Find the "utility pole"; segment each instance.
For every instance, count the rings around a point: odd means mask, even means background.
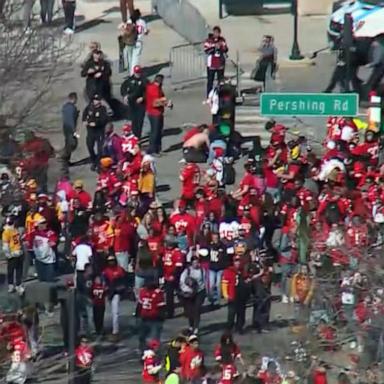
[[[77,327],[76,320],[76,281],[74,286],[68,288],[67,297],[67,303],[68,325],[68,354],[69,358],[68,373],[68,384],[74,384],[75,372],[75,353],[77,332],[76,331]]]
[[[352,57],[351,55],[353,47],[353,21],[352,17],[350,13],[346,13],[344,16],[343,39],[343,43],[342,41],[343,46],[346,64],[346,77],[345,81],[346,85],[346,92],[350,92],[350,87],[352,76],[352,67],[351,65]]]
[[[292,0],[292,3],[291,12],[293,16],[293,42],[291,51],[290,60],[301,60],[304,58],[301,54],[298,42],[298,0]]]

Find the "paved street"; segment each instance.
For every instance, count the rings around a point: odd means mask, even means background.
[[[76,59],[72,72],[67,75],[52,93],[50,113],[45,117],[49,125],[49,138],[57,151],[61,149],[63,142],[61,133],[60,108],[67,94],[75,90],[80,96],[83,92],[84,79],[80,79],[79,65],[87,49],[88,42],[92,40],[100,41],[103,50],[114,64],[113,84],[115,97],[119,97],[119,89],[124,76],[115,72],[118,57],[117,44],[117,27],[120,22],[120,15],[115,2],[87,2],[79,1],[78,13],[87,12],[87,21],[97,18],[93,26],[76,34],[74,40],[80,54]],[[181,156],[179,148],[185,128],[192,125],[211,121],[208,109],[204,104],[204,84],[200,84],[177,91],[173,90],[168,77],[165,84],[166,94],[174,103],[173,111],[167,111],[164,147],[167,155],[157,160],[159,199],[164,203],[169,203],[179,195],[178,175]],[[264,17],[230,18],[223,21],[223,32],[231,48],[241,51],[241,65],[246,72],[242,77],[242,89],[252,84],[247,80],[255,58],[255,48],[264,33],[273,32],[282,58],[286,58],[290,48],[290,42],[282,26],[290,25],[290,15],[262,16]],[[135,351],[137,344],[133,303],[123,301],[121,310],[122,339],[116,347],[104,341],[97,357],[95,382],[128,383],[138,382],[141,367],[138,363],[139,357]],[[242,347],[246,362],[252,363],[256,354],[267,353],[282,358],[294,336],[289,331],[286,321],[293,317],[291,305],[276,303],[272,305],[271,319],[274,331],[263,336],[250,332],[236,338]],[[315,66],[291,67],[282,64],[277,80],[271,85],[271,91],[321,91],[330,76],[335,57],[329,54],[320,55]],[[150,34],[144,42],[143,64],[152,75],[159,70],[167,76],[169,72],[168,64],[170,47],[184,42],[182,38],[156,18],[149,21]],[[259,116],[258,97],[248,99],[247,105],[237,108],[238,130],[245,135],[261,135],[264,145],[269,137],[264,130],[266,119]],[[225,307],[205,313],[202,318],[202,344],[209,363],[213,363],[213,347],[219,339],[226,317],[226,311]],[[300,38],[305,52],[322,47],[325,43],[326,18],[304,18]],[[64,361],[58,357],[53,360],[39,362],[44,368],[39,372],[39,381],[46,383],[60,383],[66,380],[63,370],[56,371],[55,367]],[[300,121],[285,119],[281,122],[297,124],[296,129],[304,132],[316,141],[320,140],[323,133],[319,128],[324,126],[324,119],[304,119]],[[43,342],[52,347],[60,344],[59,318],[57,310],[53,318],[43,318],[44,329]],[[94,192],[96,175],[89,170],[89,164],[71,168],[71,177],[84,179],[87,190]],[[186,325],[186,320],[179,315],[175,319],[167,321],[164,328],[163,341],[168,340]],[[79,147],[73,157],[74,162],[87,157],[84,140],[86,134],[82,134]],[[59,171],[59,162],[55,159],[51,161],[50,180],[52,186]],[[250,25],[251,43],[238,38],[244,29],[244,24]],[[136,0],[136,4],[145,13],[149,13],[149,0]],[[209,24],[218,22],[214,16],[207,14]],[[207,0],[200,0],[200,6],[208,4]],[[247,315],[249,325],[251,313],[249,308]],[[34,289],[31,282],[26,289]],[[237,170],[242,169],[242,164],[237,164]],[[121,127],[122,121],[116,123],[116,127]],[[5,294],[5,284],[0,294]],[[85,107],[82,99],[79,107]],[[43,371],[48,373],[43,378]],[[111,321],[108,315],[107,324]]]

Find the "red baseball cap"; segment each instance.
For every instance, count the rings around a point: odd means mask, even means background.
[[[133,70],[134,74],[141,74],[142,72],[142,67],[138,65],[134,66]]]

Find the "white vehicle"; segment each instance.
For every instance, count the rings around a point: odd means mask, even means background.
[[[377,36],[384,33],[384,0],[351,0],[347,1],[343,0],[334,3],[333,12],[331,15],[327,33],[330,44],[332,48],[336,48],[343,29],[344,17],[347,13],[351,14],[353,21],[353,34],[359,47],[365,57],[371,41]]]

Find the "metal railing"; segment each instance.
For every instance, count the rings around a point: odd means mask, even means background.
[[[170,72],[172,85],[175,85],[192,82],[204,79],[206,76],[206,56],[204,52],[202,43],[188,44],[182,44],[172,47],[170,53]]]
[[[172,47],[170,53],[170,71],[171,83],[174,85],[179,85],[187,83],[191,83],[205,79],[207,74],[206,66],[207,64],[207,58],[203,48],[203,42],[192,44],[182,44]],[[235,60],[228,58],[226,64],[226,77],[228,77],[235,82],[236,88],[239,89],[240,79],[243,71],[240,66],[239,52],[237,51]]]

